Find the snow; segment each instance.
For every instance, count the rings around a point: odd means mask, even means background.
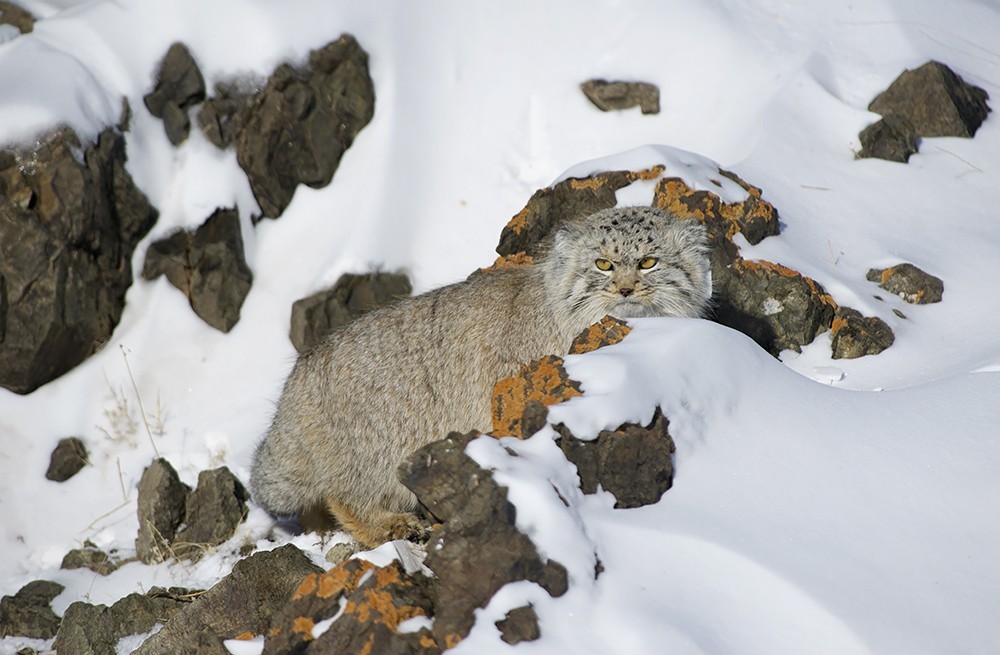
[[[224,335],[204,325],[167,281],[135,281],[121,322],[105,348],[76,369],[26,397],[0,390],[0,594],[12,594],[28,581],[45,577],[67,586],[52,606],[60,614],[75,600],[106,603],[155,585],[206,588],[229,572],[245,542],[265,550],[292,541],[323,566],[323,554],[340,537],[286,536],[255,506],[235,537],[198,563],[128,564],[109,576],[58,569],[63,554],[87,540],[126,556],[134,552],[136,483],[157,451],[193,486],[201,469],[227,464],[242,480],[295,353],[287,337],[291,302],[334,283],[341,273],[403,269],[420,292],[458,279],[492,261],[501,228],[540,186],[590,171],[668,163],[696,187],[716,191],[710,160],[757,186],[780,211],[782,234],[752,246],[737,236],[743,257],[779,262],[819,281],[838,302],[884,319],[897,335],[895,345],[875,357],[832,361],[828,335],[775,361],[742,335],[703,320],[641,319],[623,343],[566,361],[586,393],[551,411],[582,438],[627,421],[646,422],[661,405],[677,445],[674,487],[653,507],[615,511],[610,493],[582,496],[548,429],[523,442],[477,440],[468,453],[494,469],[518,509],[519,526],[570,572],[570,590],[557,600],[529,582],[507,585],[484,610],[459,652],[491,653],[506,648],[492,623],[530,601],[540,617],[542,639],[517,646],[523,652],[640,653],[888,653],[991,652],[1000,640],[1000,485],[994,472],[1000,461],[1000,347],[995,279],[1000,262],[1000,124],[992,114],[973,139],[927,138],[907,165],[855,158],[858,131],[878,117],[865,108],[902,70],[935,58],[1000,99],[1000,10],[992,3],[872,0],[789,3],[771,0],[503,3],[289,2],[165,0],[23,2],[41,19],[27,36],[0,31],[0,143],[29,144],[51,125],[70,124],[86,139],[118,120],[124,95],[132,108],[128,170],[162,215],[132,260],[138,271],[149,243],[178,227],[193,228],[219,206],[239,207],[254,284],[235,329]],[[218,151],[197,132],[175,149],[141,102],[170,43],[184,40],[211,85],[240,78],[258,85],[280,61],[296,61],[345,32],[353,33],[369,54],[377,109],[325,189],[300,188],[282,218],[249,228],[257,206],[233,153]],[[647,81],[660,86],[662,111],[657,116],[595,110],[577,84],[598,77]],[[908,261],[945,280],[943,302],[910,306],[865,279],[867,270]],[[86,440],[93,464],[62,485],[43,479],[52,447],[70,434]],[[641,180],[618,192],[620,204],[648,203],[653,183]],[[399,556],[389,543],[364,557],[383,564]],[[260,642],[229,642],[231,652],[260,652]],[[0,639],[2,653],[36,641]],[[147,435],[138,404],[161,434]],[[594,580],[595,557],[605,570]]]

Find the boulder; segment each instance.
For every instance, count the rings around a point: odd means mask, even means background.
[[[0,601],[0,638],[14,636],[35,639],[50,639],[56,635],[60,624],[60,619],[52,610],[51,603],[65,588],[60,584],[45,580],[39,580],[28,583],[12,596],[4,596]]]
[[[132,282],[131,256],[137,242],[153,225],[158,215],[132,181],[125,167],[125,141],[116,127],[104,130],[94,144],[82,145],[73,130],[65,128],[44,137],[32,152],[0,151],[0,261],[5,262],[0,280],[0,385],[24,395],[75,367],[108,340],[122,314],[125,293]]]
[[[303,352],[321,340],[323,336],[366,312],[412,294],[412,287],[408,277],[403,273],[388,273],[377,272],[366,274],[343,274],[333,287],[296,301],[292,308],[290,338],[299,353]]]
[[[220,149],[225,149],[233,143],[240,132],[249,107],[254,97],[253,91],[236,84],[217,84],[213,95],[202,104],[198,116],[198,123],[205,137]]]
[[[867,355],[874,355],[883,351],[894,343],[894,335],[890,327],[881,319],[877,317],[864,317],[856,310],[846,307],[839,307],[831,328],[833,355],[833,359],[852,359]]]
[[[398,632],[399,625],[409,619],[432,614],[434,601],[433,581],[419,574],[408,575],[396,561],[382,568],[364,560],[352,559],[322,573],[308,575],[275,621],[265,642],[263,655],[316,655],[369,652],[390,655],[435,655],[441,651],[430,631],[425,627],[413,632]]]
[[[177,531],[173,541],[173,551],[179,557],[193,559],[200,557],[206,548],[220,544],[230,539],[246,517],[248,511],[247,502],[250,496],[240,481],[225,466],[209,471],[203,471],[199,474],[197,488],[186,496],[184,525]]]
[[[77,437],[69,437],[60,440],[51,455],[49,465],[45,475],[47,479],[57,482],[63,482],[74,476],[89,462],[87,449],[83,441]]]
[[[302,551],[291,544],[270,551],[256,553],[237,563],[230,574],[204,593],[199,595],[168,621],[160,631],[149,638],[135,651],[136,655],[164,655],[185,652],[185,642],[193,635],[207,634],[223,639],[268,634],[274,620],[307,575],[321,572]]]
[[[317,189],[330,182],[344,152],[352,143],[358,132],[371,120],[374,110],[374,87],[368,72],[367,55],[353,37],[346,35],[320,49],[311,52],[307,66],[299,69],[283,64],[270,76],[264,89],[248,103],[240,131],[235,140],[238,162],[248,176],[251,187],[264,216],[274,218],[279,217],[291,200],[297,186],[302,183]]]
[[[579,440],[562,424],[555,427],[561,436],[558,442],[567,459],[576,466],[581,482],[581,491],[591,495],[601,488],[615,496],[615,508],[634,508],[656,503],[672,485],[673,467],[671,458],[675,445],[668,431],[668,422],[658,408],[649,426],[625,424],[613,431],[601,431],[594,440]]]
[[[178,145],[187,138],[190,128],[190,120],[187,112],[190,107],[206,98],[206,91],[204,79],[188,48],[182,43],[174,43],[169,48],[159,67],[154,88],[144,98],[144,103],[152,115],[163,119],[167,135],[172,144]]]
[[[510,610],[504,618],[494,623],[501,634],[501,639],[505,642],[512,645],[525,641],[533,641],[538,639],[541,635],[537,614],[531,604]]]
[[[170,545],[174,538],[177,530],[184,518],[186,499],[190,489],[181,482],[176,472],[166,459],[156,459],[144,472],[138,486],[137,512],[139,525],[138,535],[135,543],[137,554],[140,560],[148,564],[165,561],[173,554]]]
[[[149,632],[158,624],[166,623],[188,603],[173,598],[133,593],[116,602],[110,607],[79,602],[72,603],[67,609],[60,625],[54,645],[56,652],[83,655],[103,655],[118,652],[117,647],[120,640],[125,637]]]
[[[931,61],[913,70],[906,70],[883,92],[870,103],[868,109],[885,117],[901,117],[911,124],[916,135],[922,137],[956,136],[961,137],[972,137],[986,118],[990,110],[987,103],[988,95],[984,89],[967,83],[947,66],[937,61]]]
[[[916,133],[911,123],[906,118],[896,115],[890,115],[866,127],[859,135],[862,148],[858,154],[858,158],[877,158],[885,160],[906,163],[911,155],[918,151]]]
[[[643,114],[658,114],[660,110],[660,95],[659,88],[655,85],[644,82],[610,81],[599,79],[591,79],[581,84],[580,87],[585,96],[601,111],[623,110],[638,106]]]
[[[943,295],[944,285],[941,279],[925,272],[912,264],[903,263],[895,266],[883,269],[870,269],[867,274],[867,280],[878,283],[880,287],[911,304],[927,304],[941,302]]]
[[[245,260],[242,234],[237,209],[219,208],[194,232],[179,230],[162,239],[151,244],[147,252],[142,274],[143,279],[151,280],[163,275],[176,287],[188,296],[191,307],[199,317],[216,329],[227,333],[238,322],[242,305],[251,287],[253,276]]]
[[[445,439],[422,447],[400,466],[399,475],[401,482],[414,493],[429,513],[443,524],[434,531],[428,544],[425,564],[438,578],[438,600],[434,610],[433,635],[436,643],[445,649],[451,648],[467,636],[475,621],[475,609],[485,607],[498,589],[511,582],[526,580],[535,582],[554,596],[561,596],[568,588],[567,570],[555,560],[543,561],[531,540],[516,528],[516,509],[507,499],[507,490],[496,483],[488,471],[484,470],[464,452],[465,446],[478,435],[453,433]]]
[[[5,1],[0,1],[0,24],[7,24],[17,28],[20,33],[25,34],[33,31],[35,20],[34,16],[26,10],[16,4]]]

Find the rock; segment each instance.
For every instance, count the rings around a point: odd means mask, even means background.
[[[830,328],[837,305],[821,285],[789,268],[766,261],[749,261],[738,258],[727,266],[713,258],[713,294],[717,296],[715,315],[716,321],[747,334],[772,354],[788,349],[798,352],[819,334]]]
[[[501,634],[501,639],[505,642],[512,645],[525,641],[534,641],[541,637],[537,614],[531,604],[509,610],[504,619],[494,622]]]
[[[583,354],[608,345],[613,345],[620,342],[631,332],[631,328],[625,323],[620,320],[610,316],[606,316],[598,322],[592,325],[574,339],[568,354]]]
[[[582,491],[587,494],[595,494],[599,486],[616,497],[615,508],[633,508],[657,503],[672,484],[673,468],[671,458],[675,445],[668,431],[668,422],[658,408],[650,424],[645,427],[633,424],[625,424],[613,431],[601,431],[596,439],[587,441],[576,438],[561,424],[556,428],[561,436],[558,442],[565,455],[577,468]]]
[[[227,333],[238,321],[242,305],[252,285],[252,273],[246,263],[238,210],[219,208],[194,232],[180,230],[152,244],[147,252],[142,274],[143,279],[151,280],[163,275],[176,287],[187,295],[191,306],[197,315],[214,328]]]
[[[144,103],[152,115],[164,120],[165,128],[169,139],[175,146],[186,140],[189,133],[190,123],[187,112],[188,108],[206,98],[206,91],[204,79],[197,65],[186,46],[181,43],[174,43],[170,47],[161,63],[153,91],[144,96]]]
[[[936,61],[930,61],[916,69],[904,71],[888,88],[871,102],[868,109],[885,117],[894,116],[904,118],[911,123],[917,136],[926,137],[951,136],[972,137],[985,119],[990,110],[987,103],[988,95],[984,89],[967,83],[944,64]]]
[[[187,636],[205,633],[226,639],[243,636],[268,634],[275,616],[279,614],[307,575],[321,572],[302,551],[290,543],[274,550],[256,553],[237,563],[231,573],[210,589],[185,606],[157,633],[153,635],[135,651],[136,655],[163,655],[186,652],[183,647]]]
[[[277,619],[265,642],[262,655],[366,653],[409,655],[428,655],[440,653],[440,649],[427,627],[415,632],[400,633],[396,630],[402,622],[415,617],[430,615],[433,611],[432,581],[419,574],[412,576],[405,573],[397,561],[383,567],[378,567],[367,561],[354,558],[326,572],[307,576]],[[314,636],[314,630],[319,623],[327,621],[337,617],[322,633]]]
[[[32,32],[34,27],[35,19],[33,15],[24,9],[13,3],[4,1],[0,1],[0,24],[8,24],[13,26],[18,29],[20,33],[24,34]]]
[[[125,170],[125,143],[121,133],[110,127],[100,134],[96,143],[82,147],[75,133],[67,127],[45,137],[32,152],[0,151],[0,261],[5,262],[0,277],[0,385],[23,395],[68,371],[98,349],[109,338],[121,315],[125,294],[132,281],[131,256],[137,242],[152,227],[157,215]]]
[[[411,294],[412,287],[408,277],[402,273],[394,274],[378,272],[366,274],[343,274],[333,287],[296,301],[292,307],[290,338],[299,353],[303,352],[316,343],[326,334],[368,311],[388,304]]]
[[[876,355],[892,345],[894,341],[894,335],[890,327],[878,317],[864,317],[857,311],[850,308],[842,307],[837,310],[832,327],[832,346],[834,359],[852,359],[867,355]]]
[[[144,472],[138,486],[138,514],[139,529],[136,541],[136,551],[140,560],[148,564],[166,561],[172,554],[169,544],[173,541],[177,529],[184,519],[186,498],[190,489],[180,481],[176,472],[166,459],[156,459]]]
[[[215,89],[215,95],[204,102],[198,115],[198,121],[203,133],[209,141],[221,149],[229,147],[235,140],[241,130],[254,94],[251,90],[243,90],[234,84],[218,84]]]
[[[526,580],[539,584],[553,596],[560,596],[568,589],[567,569],[553,560],[543,562],[531,540],[516,529],[516,509],[507,499],[507,490],[496,483],[490,474],[464,453],[465,446],[477,435],[452,433],[446,439],[421,447],[399,467],[400,481],[414,493],[429,513],[443,524],[434,531],[428,545],[425,563],[439,579],[438,600],[434,612],[433,634],[437,644],[446,649],[453,647],[467,635],[475,620],[474,610],[485,606],[499,589],[510,582]]]
[[[912,304],[928,304],[942,301],[944,285],[941,279],[925,272],[910,263],[903,263],[886,269],[870,269],[866,276],[869,281],[877,282],[880,287]]]
[[[906,163],[911,155],[918,151],[916,136],[913,126],[905,117],[890,115],[866,127],[859,135],[862,148],[858,154],[858,158],[877,158],[885,160]]]
[[[89,462],[87,450],[82,440],[77,437],[68,437],[60,440],[52,453],[49,465],[45,475],[47,479],[58,482],[66,481],[77,473]]]
[[[27,584],[12,596],[4,596],[0,601],[0,638],[11,636],[35,639],[50,639],[55,636],[60,624],[60,619],[52,610],[51,603],[65,588],[60,584],[45,580],[37,580]]]
[[[493,424],[492,434],[497,437],[510,436],[525,438],[531,435],[523,433],[521,424],[526,404],[531,401],[536,401],[544,405],[552,405],[582,394],[579,384],[569,378],[563,366],[563,360],[556,356],[548,356],[521,367],[517,375],[500,380],[494,385],[491,401]]]
[[[275,218],[281,215],[300,183],[319,189],[330,182],[343,153],[352,143],[358,132],[371,120],[374,110],[374,87],[368,72],[367,55],[352,36],[345,35],[321,49],[310,52],[308,67],[300,72],[287,65],[280,66],[269,78],[265,87],[248,105],[243,127],[235,141],[238,162],[248,176],[251,187],[265,217]]]
[[[133,593],[118,601],[110,607],[79,602],[72,603],[67,609],[56,636],[54,647],[57,652],[84,655],[103,655],[117,652],[118,642],[124,637],[149,632],[155,625],[167,622],[188,604],[171,598],[159,597],[155,598],[137,593]]]
[[[209,471],[202,471],[199,475],[197,488],[186,497],[185,523],[177,532],[173,541],[173,549],[178,557],[191,559],[200,557],[206,548],[220,544],[230,539],[246,517],[249,495],[238,479],[225,466]]]
[[[601,79],[593,79],[582,83],[580,87],[585,96],[601,111],[623,110],[638,106],[643,114],[658,114],[660,110],[660,93],[658,87],[652,84],[643,82],[609,81]]]
[[[118,569],[121,563],[112,558],[109,554],[99,549],[88,541],[83,548],[71,550],[63,558],[60,568],[67,570],[85,568],[94,571],[100,575],[105,576]]]
[[[358,552],[361,546],[355,542],[343,542],[334,545],[325,553],[324,558],[326,561],[335,566],[340,564]]]

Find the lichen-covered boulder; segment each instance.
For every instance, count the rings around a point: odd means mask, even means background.
[[[491,401],[493,424],[492,434],[497,437],[512,436],[523,438],[531,435],[522,432],[522,418],[526,404],[533,401],[546,405],[559,403],[581,394],[579,383],[570,379],[565,371],[562,358],[555,356],[547,356],[521,367],[516,375],[498,381],[494,386]]]
[[[870,269],[865,279],[878,283],[880,287],[907,302],[913,304],[929,304],[939,302],[943,299],[944,284],[941,279],[924,271],[912,264],[904,263],[883,269]]]

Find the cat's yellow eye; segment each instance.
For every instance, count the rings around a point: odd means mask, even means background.
[[[657,263],[658,259],[651,257],[646,257],[641,259],[639,263],[639,269],[650,269],[654,267]]]
[[[606,259],[598,258],[595,262],[595,266],[602,271],[608,271],[613,270],[614,266],[612,262]]]

